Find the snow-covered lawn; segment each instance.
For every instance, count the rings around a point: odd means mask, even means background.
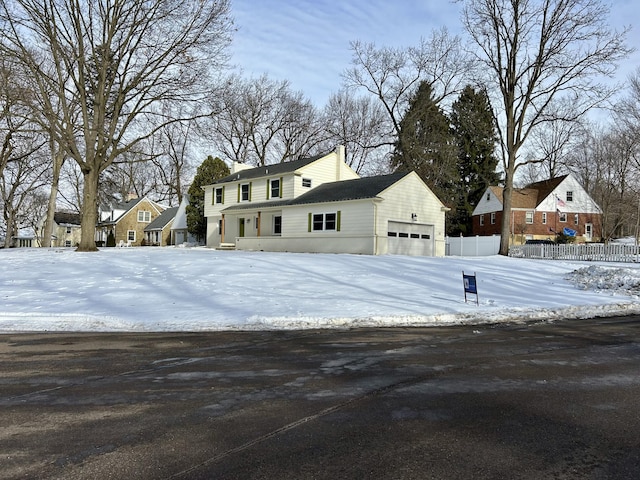
[[[604,264],[515,259],[497,256],[468,258],[456,257],[437,258],[219,251],[203,248],[106,248],[96,253],[79,253],[71,249],[0,249],[0,332],[25,331],[192,331],[238,329],[282,329],[381,326],[414,326],[522,321],[540,319],[579,318],[640,312],[640,268],[634,264]],[[478,275],[479,304],[464,301],[462,272]]]

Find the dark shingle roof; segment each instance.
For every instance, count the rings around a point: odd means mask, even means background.
[[[245,203],[229,207],[223,211],[230,211],[281,207],[317,203],[322,203],[353,200],[368,199],[373,198],[408,174],[407,172],[401,172],[388,175],[369,177],[326,183],[319,186],[294,199],[270,201],[257,203]]]
[[[388,175],[370,177],[327,183],[321,185],[302,195],[291,201],[290,205],[294,205],[329,202],[353,200],[373,198],[399,180],[407,175],[407,171]]]
[[[160,230],[166,226],[175,216],[178,210],[178,207],[172,207],[165,210],[144,229],[144,231]]]
[[[563,176],[557,177],[548,180],[532,183],[526,186],[525,188],[530,189],[534,189],[538,191],[537,201],[536,205],[543,201],[546,198],[557,188],[559,184],[567,178],[567,174]]]
[[[279,175],[292,172],[317,160],[327,155],[328,154],[323,154],[312,157],[286,162],[253,168],[239,171],[221,179],[214,181],[213,184],[217,184],[234,181],[251,179],[266,176]]]
[[[512,208],[534,209],[552,193],[568,175],[565,175],[547,180],[529,184],[523,188],[514,189],[512,197]],[[491,186],[491,190],[501,203],[503,203],[503,187]]]
[[[60,212],[54,212],[54,222],[59,225],[81,225],[81,215],[76,213]]]

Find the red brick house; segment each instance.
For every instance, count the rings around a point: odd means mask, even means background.
[[[575,232],[576,241],[580,243],[596,241],[600,241],[602,213],[600,208],[579,183],[570,174],[544,181],[533,183],[521,189],[514,189],[512,200],[512,211],[510,221],[511,244],[520,244],[533,239],[555,239],[556,233],[566,233],[570,235]],[[486,191],[473,212],[473,234],[482,236],[500,234],[503,210],[503,187],[491,186]]]

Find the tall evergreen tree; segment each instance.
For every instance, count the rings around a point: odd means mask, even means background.
[[[498,160],[494,155],[497,137],[494,119],[489,100],[485,91],[476,91],[470,86],[466,86],[452,107],[450,119],[457,148],[457,166],[459,181],[455,208],[448,217],[447,234],[452,235],[467,235],[471,234],[472,218],[472,212],[475,206],[488,186],[497,184],[500,180],[500,176],[496,171]]]
[[[206,236],[206,219],[204,216],[204,193],[203,186],[212,184],[216,180],[226,177],[230,174],[229,168],[220,158],[216,157],[208,156],[198,168],[188,192],[189,196],[189,204],[186,208],[188,231],[200,241],[204,240]]]
[[[391,165],[397,171],[415,171],[446,206],[453,206],[455,199],[455,191],[457,187],[456,154],[456,149],[448,118],[435,101],[430,84],[422,81],[411,100],[398,128],[399,134],[395,144],[395,149],[391,158]]]

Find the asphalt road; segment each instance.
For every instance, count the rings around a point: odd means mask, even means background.
[[[640,479],[640,316],[524,325],[477,327],[259,332],[129,334],[0,334],[0,478],[65,479],[611,479]]]

